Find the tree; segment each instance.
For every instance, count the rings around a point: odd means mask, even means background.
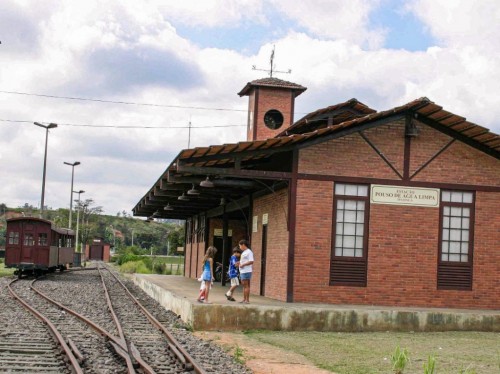
[[[84,245],[88,244],[90,237],[98,236],[99,232],[98,229],[99,225],[97,223],[96,217],[101,214],[103,210],[102,206],[94,206],[95,203],[93,199],[90,198],[83,201],[79,201],[76,208],[80,210],[80,218],[81,222],[80,227],[79,238],[82,244]]]

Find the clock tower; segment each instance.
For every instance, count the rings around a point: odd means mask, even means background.
[[[272,77],[255,80],[247,83],[245,87],[237,94],[240,96],[249,96],[248,120],[247,129],[247,140],[250,141],[271,138],[282,132],[288,127],[292,125],[294,121],[293,115],[295,98],[307,89],[307,88],[297,84]]]

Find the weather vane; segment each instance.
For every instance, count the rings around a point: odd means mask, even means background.
[[[275,70],[274,60],[275,50],[275,45],[273,45],[273,47],[270,58],[270,69],[261,69],[256,67],[256,65],[252,65],[252,70],[255,70],[268,72],[271,78],[273,77],[273,73],[278,73],[289,74],[293,71],[290,69],[287,70],[289,71],[283,71]]]

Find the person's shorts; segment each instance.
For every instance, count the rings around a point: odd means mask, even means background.
[[[202,273],[202,277],[201,277],[203,281],[207,281],[210,282],[212,281],[211,276],[211,275],[210,271],[205,271]]]
[[[245,280],[250,280],[252,276],[252,272],[247,272],[249,273],[240,273],[240,277],[242,281]]]
[[[240,283],[238,278],[236,277],[234,278],[229,279],[231,280],[231,286],[239,286]]]

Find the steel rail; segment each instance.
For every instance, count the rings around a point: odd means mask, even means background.
[[[73,353],[71,349],[66,343],[63,337],[54,324],[50,320],[37,310],[25,301],[17,294],[14,291],[11,287],[11,285],[20,279],[15,279],[7,285],[9,291],[12,296],[28,310],[33,314],[40,320],[47,325],[57,341],[64,351],[70,362],[70,364],[75,374],[83,374],[83,371],[77,359]]]
[[[109,293],[99,266],[97,266],[97,270],[98,270],[105,295],[108,307],[108,309],[112,316],[113,320],[123,344],[122,345],[122,349],[127,352],[129,356],[131,355],[127,344],[123,329],[117,315],[114,310]],[[155,371],[149,371],[150,367],[141,359],[140,359],[140,355],[136,355],[132,354],[132,355],[141,366],[141,367],[145,367],[145,371],[152,374]],[[130,374],[135,373],[135,370],[130,359],[126,361]],[[138,360],[136,356],[139,356]],[[129,364],[129,360],[130,362],[130,367]]]
[[[57,306],[72,315],[86,323],[96,331],[100,334],[104,336],[111,341],[113,347],[117,353],[119,355],[124,359],[129,369],[132,368],[131,374],[135,373],[135,372],[131,358],[129,354],[124,339],[123,341],[119,338],[113,335],[103,328],[86,317],[67,307],[53,299],[48,296],[41,291],[34,287],[34,283],[39,279],[36,279],[31,282],[30,288],[36,293],[49,302]],[[120,348],[117,350],[116,348]]]
[[[145,308],[129,290],[123,283],[111,270],[106,267],[104,267],[117,281],[124,289],[129,296],[134,302],[141,310],[151,322],[154,325],[166,336],[169,343],[169,347],[176,356],[185,366],[187,370],[194,370],[198,374],[207,374],[204,368],[201,367],[196,361],[168,330]]]

